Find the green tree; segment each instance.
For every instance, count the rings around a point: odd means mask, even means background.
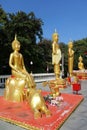
[[[64,55],[64,75],[67,76],[68,66],[68,48],[67,44],[66,44],[62,42],[59,43],[59,44],[61,51],[62,55]],[[61,62],[62,64],[62,59]]]
[[[7,70],[6,68],[6,64],[8,67],[8,57],[7,59],[8,53],[6,53],[10,50],[6,48],[8,48],[7,45],[8,39],[7,38],[7,34],[5,30],[5,24],[6,24],[8,20],[6,12],[3,10],[1,6],[0,7],[0,54],[1,52],[0,59],[0,74],[6,73],[7,74],[9,70],[9,66]]]
[[[42,55],[42,67],[44,68],[44,72],[48,71],[47,70],[47,66],[49,70],[50,73],[53,69],[52,64],[52,41],[50,40],[44,39],[40,42],[39,42],[38,46],[44,51],[41,52],[43,53],[39,55]]]
[[[42,27],[43,23],[41,19],[37,18],[36,17],[34,13],[32,12],[31,12],[27,14],[26,13],[21,11],[14,14],[15,13],[10,13],[6,14],[2,8],[0,8],[0,12],[2,13],[2,17],[0,17],[1,18],[0,21],[0,32],[3,32],[1,33],[0,34],[1,39],[0,42],[0,48],[2,48],[3,45],[3,48],[2,55],[4,51],[3,59],[1,56],[0,59],[1,67],[4,64],[4,65],[7,64],[9,57],[10,54],[12,50],[11,45],[12,42],[14,38],[14,37],[16,33],[19,41],[20,41],[21,45],[21,51],[24,57],[25,63],[28,70],[30,71],[30,61],[33,60],[34,62],[34,58],[38,55],[38,51],[36,50],[37,46],[36,41],[37,43],[37,40],[41,41],[42,40],[43,30],[42,32]],[[33,68],[35,70],[34,68],[38,62],[39,59],[37,57],[37,61],[35,61],[35,64]],[[2,46],[1,45],[2,43]],[[4,62],[3,61],[4,59]]]

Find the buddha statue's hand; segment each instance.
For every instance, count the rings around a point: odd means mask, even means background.
[[[23,74],[21,71],[17,70],[17,73],[22,74]]]

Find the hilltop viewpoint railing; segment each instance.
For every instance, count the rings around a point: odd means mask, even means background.
[[[51,80],[55,79],[55,74],[53,73],[41,73],[37,74],[32,74],[32,76],[33,76],[36,83],[38,83]],[[5,86],[5,82],[8,77],[10,77],[10,75],[0,75],[0,87],[4,87]]]

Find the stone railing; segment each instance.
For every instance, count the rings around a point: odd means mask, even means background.
[[[32,74],[32,76],[33,76],[36,83],[38,83],[51,80],[55,79],[55,77],[54,73],[41,73],[37,74]],[[0,75],[0,87],[4,87],[6,79],[11,76],[9,75]]]

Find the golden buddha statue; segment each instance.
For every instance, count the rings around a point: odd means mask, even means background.
[[[14,51],[14,53],[13,51],[10,55],[9,62],[9,66],[11,67],[12,71],[12,75],[16,77],[25,79],[29,88],[37,86],[36,85],[33,79],[33,78],[27,71],[24,64],[23,57],[21,53],[19,53],[20,47],[20,42],[18,41],[16,36],[15,35],[15,39],[12,43],[12,47]]]
[[[52,44],[52,63],[54,66],[54,71],[56,78],[56,79],[60,77],[60,65],[61,55],[61,51],[59,47],[58,42],[59,38],[58,33],[55,32],[52,36],[53,43]]]
[[[83,59],[81,55],[79,58],[78,66],[79,70],[85,70],[83,62]]]
[[[51,91],[52,96],[55,97],[59,96],[60,94],[60,90],[59,92],[60,87],[60,85],[62,89],[64,87],[66,83],[65,80],[60,77],[60,63],[62,56],[61,55],[61,51],[59,46],[58,43],[59,38],[58,33],[57,34],[55,30],[55,32],[52,36],[52,41],[53,39],[52,46],[52,63],[54,66],[55,80],[52,80],[48,82],[44,82],[43,85],[43,86],[47,86],[45,85],[48,84]]]
[[[16,35],[15,34],[15,38],[13,42],[12,43],[12,47],[13,51],[10,55],[9,61],[9,65],[11,68],[12,76],[9,78],[7,80],[5,84],[6,88],[5,87],[5,92],[4,97],[8,100],[17,101],[19,102],[23,100],[23,96],[24,87],[26,86],[28,88],[35,88],[36,86],[36,85],[33,78],[31,74],[28,73],[25,67],[22,54],[20,52],[19,54],[20,48],[20,43],[17,39]],[[22,98],[20,98],[21,96]]]
[[[72,49],[73,47],[73,42],[71,40],[68,44],[68,71],[70,76],[72,76],[73,71],[73,67],[74,57],[74,50]]]

